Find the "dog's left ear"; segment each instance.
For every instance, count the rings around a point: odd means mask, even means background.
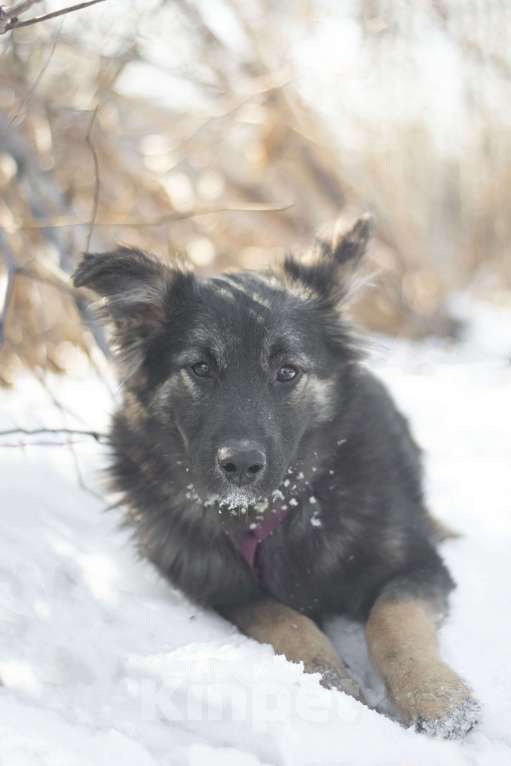
[[[350,291],[350,273],[356,269],[365,254],[372,230],[372,217],[368,214],[363,214],[346,234],[332,238],[332,241],[319,240],[313,254],[314,258],[312,263],[301,262],[293,256],[288,256],[285,260],[283,268],[285,276],[293,283],[300,286],[305,293],[306,297],[316,297],[337,302],[342,301]]]

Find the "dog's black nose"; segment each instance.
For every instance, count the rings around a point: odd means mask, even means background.
[[[243,440],[244,441],[232,441],[227,443],[217,451],[217,463],[220,470],[227,480],[239,486],[244,486],[252,483],[263,476],[266,466],[266,455],[255,442]]]

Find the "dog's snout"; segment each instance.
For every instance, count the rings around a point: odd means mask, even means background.
[[[240,486],[244,486],[253,483],[263,475],[266,467],[266,456],[264,452],[255,442],[246,441],[240,442],[231,442],[227,443],[218,450],[216,458],[218,467],[226,479],[230,482]]]

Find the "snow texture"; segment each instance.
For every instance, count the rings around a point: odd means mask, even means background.
[[[0,763],[4,766],[157,766],[438,766],[508,766],[511,762],[511,677],[509,659],[511,643],[511,508],[511,370],[509,363],[510,337],[502,337],[498,353],[485,342],[503,334],[501,323],[485,321],[485,331],[473,332],[472,343],[451,349],[436,345],[416,347],[376,340],[372,361],[412,420],[417,437],[426,450],[429,500],[437,516],[463,535],[443,545],[443,552],[459,585],[452,600],[452,614],[439,633],[443,657],[469,682],[482,705],[481,724],[462,741],[441,740],[406,729],[340,693],[322,688],[316,677],[243,636],[219,617],[198,608],[160,579],[147,564],[136,560],[128,535],[118,530],[118,511],[104,512],[109,499],[102,492],[98,471],[105,462],[105,448],[86,438],[74,447],[75,456],[64,446],[0,447],[0,678]],[[112,402],[102,381],[90,374],[51,382],[53,389],[77,416],[63,418],[34,380],[26,379],[13,393],[2,393],[0,428],[50,426],[105,427]],[[338,617],[330,622],[329,632],[362,683],[370,700],[385,707],[383,688],[368,664],[361,628]],[[77,461],[87,489],[77,482]],[[2,437],[3,445],[19,439]]]

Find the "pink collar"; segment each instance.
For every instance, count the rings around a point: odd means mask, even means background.
[[[244,530],[241,537],[234,537],[230,535],[235,546],[241,554],[249,566],[255,573],[258,579],[262,580],[262,573],[256,559],[257,552],[260,544],[273,533],[276,528],[286,519],[289,510],[270,511],[259,524],[254,525]]]

